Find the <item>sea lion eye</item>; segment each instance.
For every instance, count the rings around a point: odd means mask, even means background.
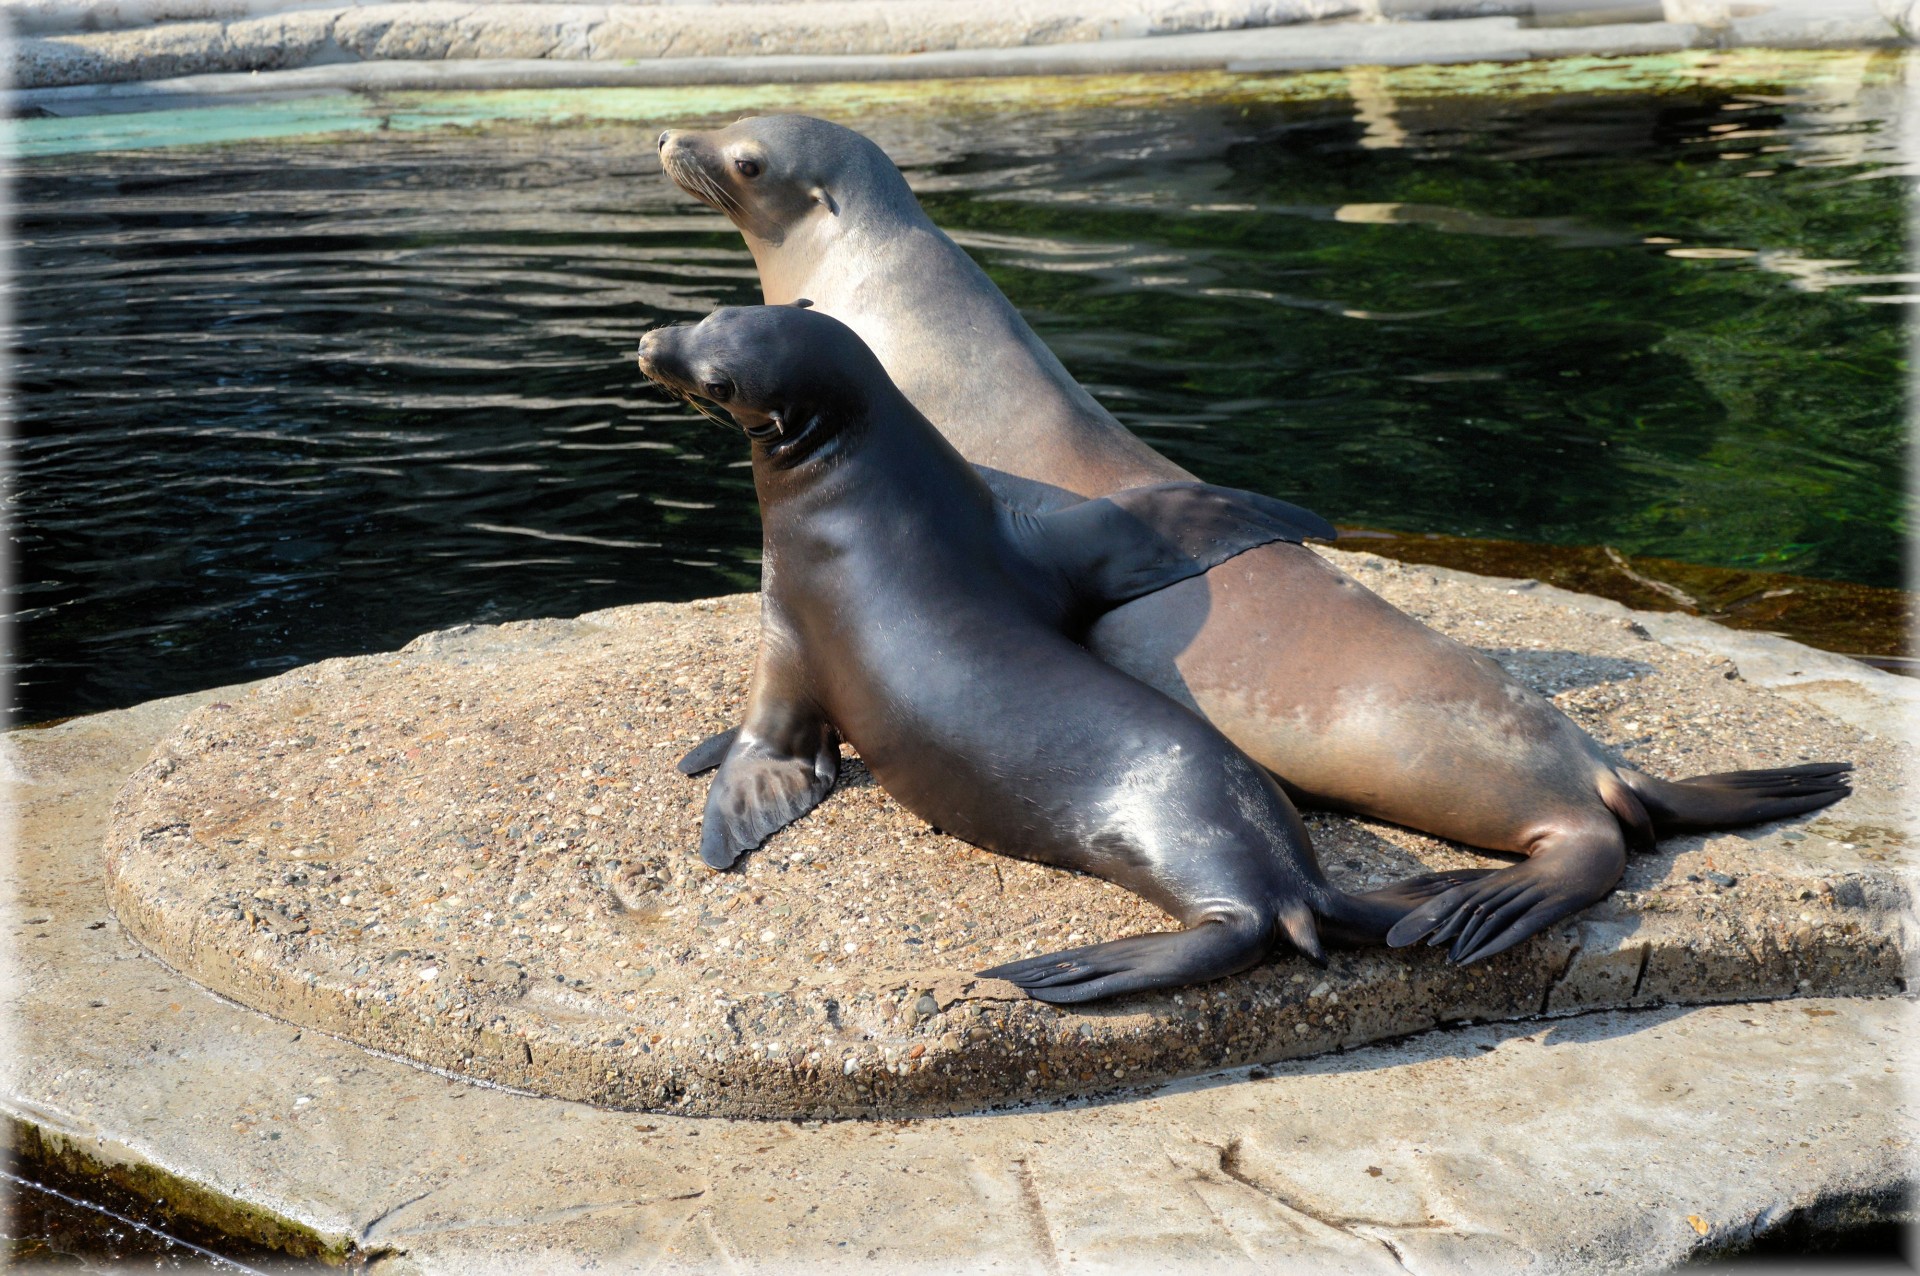
[[[744,177],[750,179],[757,177],[761,171],[761,165],[756,160],[740,158],[734,161],[735,169]]]
[[[721,380],[705,382],[702,389],[706,396],[716,401],[724,400],[731,395],[731,386],[727,381]]]

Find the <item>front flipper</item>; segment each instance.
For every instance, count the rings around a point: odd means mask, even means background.
[[[680,769],[690,775],[719,762],[706,802],[700,849],[702,859],[717,870],[729,867],[742,855],[817,805],[832,788],[837,776],[839,737],[812,699],[805,661],[799,646],[769,605],[765,613],[755,671],[742,726],[703,741],[680,762]]]
[[[1059,571],[1080,607],[1101,612],[1201,573],[1247,550],[1275,541],[1332,540],[1337,534],[1333,526],[1304,508],[1253,493],[1194,482],[1175,482],[1130,489],[1043,515],[1013,514],[1015,533],[1036,560]]]
[[[675,765],[684,776],[695,776],[721,765],[740,732],[740,727],[734,727],[710,736],[692,749]]]
[[[742,854],[761,845],[769,836],[816,806],[832,788],[837,777],[839,736],[822,720],[813,735],[813,749],[789,753],[740,729],[710,787],[703,823],[700,853],[705,863],[720,870],[730,867]]]

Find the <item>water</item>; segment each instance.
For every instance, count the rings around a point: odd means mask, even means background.
[[[149,1202],[111,1181],[110,1177],[49,1166],[40,1171],[50,1182],[39,1182],[0,1170],[0,1252],[8,1266],[17,1269],[123,1273],[132,1270],[210,1273],[216,1276],[264,1276],[326,1270],[318,1264],[294,1261],[252,1242],[169,1214],[163,1202]]]
[[[1891,59],[1847,54],[1705,69],[1668,60],[1514,72],[1488,93],[1485,70],[1256,79],[1203,77],[844,93],[828,106],[899,156],[934,216],[977,256],[1079,376],[1128,424],[1199,475],[1295,499],[1345,524],[1570,545],[1885,586],[1901,584],[1904,310],[1909,293]],[[262,675],[330,655],[389,648],[433,628],[752,588],[759,530],[741,440],[645,389],[630,356],[645,327],[759,299],[751,263],[730,226],[665,183],[652,153],[656,129],[716,113],[712,93],[427,97],[327,109],[335,136],[83,153],[137,134],[129,121],[23,121],[15,181],[18,344],[14,495],[20,719],[41,720]],[[241,130],[230,111],[140,121],[146,141]],[[752,110],[783,98],[817,109],[824,91],[737,93]],[[1659,91],[1614,92],[1626,68]],[[493,119],[577,115],[563,127]]]

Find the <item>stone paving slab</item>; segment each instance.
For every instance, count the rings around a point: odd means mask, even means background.
[[[1199,70],[1290,70],[1628,54],[1729,47],[1828,48],[1895,45],[1910,25],[1911,0],[1668,0],[1664,6],[1618,0],[1525,0],[1464,6],[1425,0],[1382,7],[1378,0],[1017,0],[958,6],[939,0],[829,0],[713,4],[409,3],[308,6],[253,0],[206,0],[205,20],[140,21],[138,14],[172,14],[165,5],[123,12],[110,4],[59,5],[32,10],[6,57],[14,85],[23,90],[139,83],[148,95],[289,91],[750,83]],[[113,25],[113,29],[57,30],[64,24]]]
[[[1905,999],[1826,999],[1593,1014],[1526,1024],[1462,1026],[1386,1045],[1116,1094],[1099,1103],[920,1121],[776,1122],[633,1115],[454,1082],[218,999],[142,954],[111,916],[96,858],[113,793],[192,709],[243,692],[232,687],[9,736],[9,802],[19,834],[6,876],[9,1048],[0,1059],[0,1100],[16,1147],[166,1198],[168,1209],[298,1253],[364,1262],[372,1273],[635,1271],[1085,1271],[1650,1272],[1805,1219],[1902,1219],[1914,1171],[1914,1111],[1899,1076],[1920,1025]]]
[[[1673,776],[1837,757],[1857,761],[1856,795],[1804,821],[1670,841],[1634,862],[1615,896],[1499,958],[1461,970],[1430,949],[1339,953],[1324,973],[1291,955],[1198,988],[1058,1009],[972,972],[1026,955],[1168,927],[1164,915],[1109,883],[987,853],[937,833],[893,802],[852,759],[830,799],[724,875],[693,856],[707,783],[672,770],[686,748],[738,720],[756,642],[757,600],[749,596],[430,635],[397,654],[326,661],[191,713],[123,792],[106,845],[111,895],[121,924],[165,961],[220,992],[294,1022],[495,1084],[621,1108],[725,1116],[907,1116],[967,1111],[1347,1048],[1444,1024],[1616,1007],[1900,991],[1910,954],[1906,745],[1804,703],[1836,677],[1757,688],[1721,656],[1669,646],[1624,608],[1592,609],[1576,595],[1343,554],[1362,580],[1402,608],[1487,651],[1643,770]],[[1317,814],[1309,828],[1335,881],[1357,891],[1421,871],[1502,862],[1413,832],[1355,819]],[[1825,660],[1870,674],[1846,685],[1886,704],[1910,684],[1778,639],[1739,641],[1819,673]]]

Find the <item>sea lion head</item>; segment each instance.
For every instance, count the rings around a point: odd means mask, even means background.
[[[891,210],[917,212],[918,206],[897,167],[876,144],[853,130],[811,116],[779,115],[746,117],[722,129],[706,131],[668,129],[659,135],[658,148],[665,173],[684,191],[727,215],[756,249],[781,246],[790,239],[812,233],[830,233],[851,214],[864,218]]]
[[[837,319],[809,310],[804,300],[789,306],[722,307],[699,322],[652,329],[642,337],[637,354],[642,373],[684,401],[707,400],[726,410],[752,440],[755,456],[784,467],[815,453],[823,444],[865,426],[878,388],[892,386],[880,364],[859,336]]]

